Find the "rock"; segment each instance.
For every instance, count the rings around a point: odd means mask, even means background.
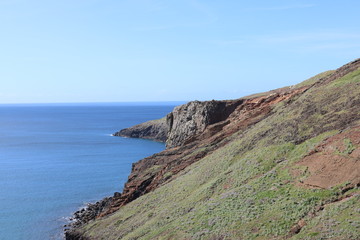
[[[217,123],[224,120],[234,111],[237,106],[244,101],[239,100],[227,101],[217,101],[213,100],[203,102],[197,101],[193,101],[183,105],[174,108],[173,112],[167,115],[166,120],[168,131],[166,143],[167,148],[177,147],[189,142],[192,137],[201,133],[205,130],[207,126]]]
[[[163,119],[154,120],[139,124],[132,127],[126,128],[119,131],[113,134],[113,136],[129,137],[134,138],[140,138],[149,139],[162,142],[165,142],[167,137],[168,130],[166,122],[166,118],[161,118]]]
[[[223,121],[243,102],[242,100],[222,101],[217,101],[214,100],[210,101],[206,101],[202,102],[198,101],[193,101],[183,105],[174,108],[173,112],[169,113],[166,117],[158,120],[154,120],[143,123],[121,130],[112,135],[125,137],[151,139],[157,141],[166,142],[167,148],[170,148],[180,146],[190,142],[192,137],[201,133],[205,130],[207,126]]]
[[[107,197],[95,203],[88,203],[86,207],[81,209],[81,210],[76,211],[70,219],[72,222],[66,225],[71,229],[74,229],[79,226],[80,226],[85,223],[95,219],[103,212],[110,208],[112,203],[113,203],[113,197]],[[118,194],[114,194],[117,196],[121,195],[119,192]]]

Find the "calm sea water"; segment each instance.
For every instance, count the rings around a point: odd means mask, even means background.
[[[132,163],[145,157],[164,149],[164,144],[147,140],[112,137],[111,134],[120,129],[149,120],[162,117],[173,109],[174,104],[152,106],[105,104],[89,105],[60,105],[0,106],[0,240],[7,240],[25,239],[27,240],[62,239],[62,226],[67,222],[66,218],[88,202],[93,202],[121,190],[130,172]]]

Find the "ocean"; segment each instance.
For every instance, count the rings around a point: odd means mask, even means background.
[[[131,170],[132,163],[150,155],[165,149],[165,144],[149,140],[114,137],[110,135],[121,129],[146,121],[163,117],[173,109],[176,103],[160,104],[141,104],[55,104],[23,105],[0,105],[0,240],[30,240],[63,239],[63,226],[74,212],[88,203],[97,201],[116,192],[121,192]]]

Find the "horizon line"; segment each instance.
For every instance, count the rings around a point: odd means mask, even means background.
[[[161,104],[180,103],[185,103],[190,101],[191,100],[187,101],[183,100],[184,101],[119,101],[99,102],[92,101],[86,102],[31,102],[7,103],[0,103],[0,106],[19,105],[82,105],[97,104],[101,105],[102,104],[149,104]]]

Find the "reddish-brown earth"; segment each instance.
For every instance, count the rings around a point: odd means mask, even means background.
[[[329,188],[345,182],[348,182],[356,185],[360,183],[360,147],[359,149],[360,141],[360,126],[353,127],[331,137],[318,146],[307,156],[296,164],[298,165],[307,167],[310,174],[300,185],[301,185],[313,188]]]

